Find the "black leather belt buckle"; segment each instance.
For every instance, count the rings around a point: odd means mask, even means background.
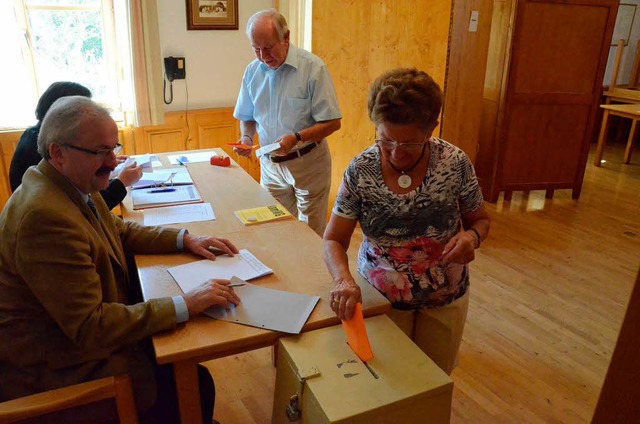
[[[308,153],[314,149],[321,142],[314,142],[302,148],[283,156],[278,156],[270,155],[268,156],[271,162],[276,163],[280,163],[288,161],[302,156]]]

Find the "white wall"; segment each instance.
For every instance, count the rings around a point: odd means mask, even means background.
[[[239,90],[243,72],[247,64],[255,58],[244,31],[249,17],[259,10],[272,7],[272,0],[238,0],[239,30],[186,30],[186,2],[182,0],[158,0],[158,7],[161,53],[162,57],[173,56],[185,57],[186,80],[173,80],[173,103],[164,106],[166,111],[175,111],[234,106]],[[167,85],[167,97],[170,89]]]
[[[623,55],[621,59],[619,73],[616,81],[617,85],[623,85],[628,83],[638,41],[640,40],[640,0],[621,0],[620,3],[637,5],[636,12],[632,26],[630,39],[628,45],[624,46]],[[613,69],[613,63],[616,53],[616,45],[610,47],[610,49],[604,78],[603,85],[610,85],[611,74]],[[618,43],[615,39],[612,43]]]

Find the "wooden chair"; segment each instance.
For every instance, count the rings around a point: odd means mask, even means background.
[[[119,419],[121,423],[132,423],[137,424],[138,420],[131,383],[129,376],[108,377],[32,395],[0,403],[0,424],[9,423],[21,420],[32,419],[40,416],[65,410],[112,398],[115,400]]]

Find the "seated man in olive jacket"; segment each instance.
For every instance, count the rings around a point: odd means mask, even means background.
[[[237,253],[236,247],[228,240],[207,236],[194,236],[183,230],[141,226],[113,215],[98,192],[108,186],[110,173],[116,165],[114,150],[118,145],[118,129],[108,112],[86,97],[72,96],[58,99],[45,117],[38,143],[39,152],[45,160],[26,172],[22,186],[14,192],[0,215],[0,358],[0,401],[111,375],[126,373],[131,377],[139,412],[155,411],[156,388],[161,401],[164,388],[155,382],[159,367],[139,346],[154,333],[175,328],[178,324],[214,305],[236,305],[240,302],[227,280],[211,281],[184,295],[131,304],[129,297],[129,276],[125,254],[177,252],[183,250],[211,259],[216,259],[209,249],[214,247],[230,255]],[[211,423],[214,391],[210,375],[200,375],[201,391],[210,397],[202,399],[204,419]],[[159,422],[173,422],[163,411]]]

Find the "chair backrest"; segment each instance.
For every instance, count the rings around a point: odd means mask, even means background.
[[[0,403],[0,424],[9,423],[21,420],[30,419],[40,416],[65,410],[112,398],[115,400],[119,419],[121,423],[132,423],[137,424],[138,420],[131,383],[129,376],[108,377],[57,389],[20,398]]]

